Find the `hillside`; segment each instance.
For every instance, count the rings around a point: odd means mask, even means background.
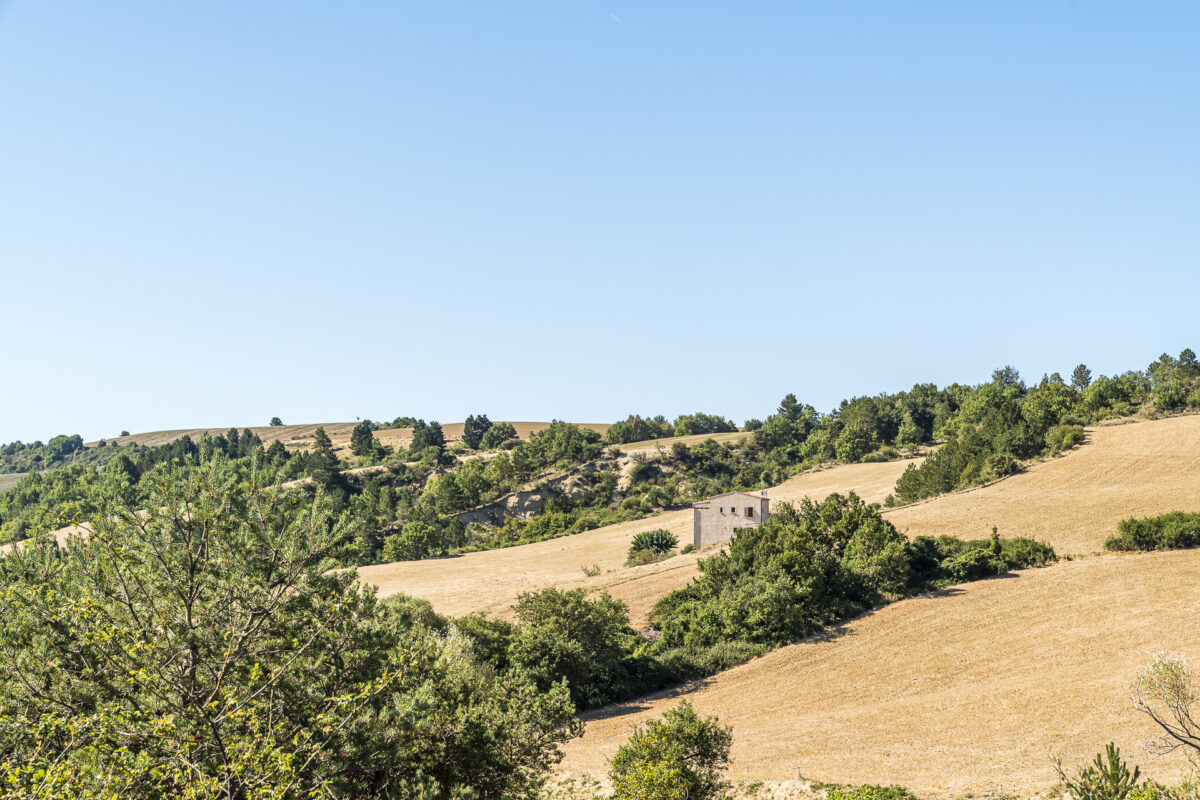
[[[1062,456],[1030,467],[1027,471],[988,486],[945,496],[886,512],[886,518],[909,536],[950,534],[964,537],[983,537],[994,524],[1003,536],[1026,536],[1048,542],[1063,556],[1099,552],[1122,518],[1157,514],[1172,510],[1200,510],[1200,416],[1194,415],[1117,425],[1088,428],[1086,444]]]
[[[677,556],[661,563],[633,568],[623,567],[630,541],[638,532],[663,527],[677,534],[682,545],[691,540],[692,510],[682,509],[543,542],[438,559],[377,565],[359,568],[360,579],[379,587],[381,595],[403,592],[430,600],[439,612],[458,615],[479,611],[504,612],[521,592],[552,585],[568,588],[579,586],[608,592],[629,603],[634,624],[643,624],[652,603],[663,594],[687,582],[696,574],[696,560],[712,551]],[[801,474],[768,491],[773,501],[796,501],[805,496],[820,499],[832,492],[856,491],[868,500],[882,501],[910,461],[846,465]],[[588,579],[581,568],[596,564],[605,574]]]
[[[1181,755],[1156,760],[1139,748],[1153,727],[1129,707],[1128,685],[1152,652],[1167,648],[1200,658],[1200,616],[1197,612],[1196,575],[1200,573],[1200,551],[1100,556],[973,583],[890,605],[806,642],[790,646],[718,675],[683,693],[702,714],[715,714],[734,728],[732,776],[902,784],[925,796],[977,792],[1029,794],[1055,783],[1049,756],[1061,753],[1068,764],[1082,762],[1112,739],[1152,777],[1177,778],[1185,764]],[[568,744],[564,771],[597,773],[634,725],[678,702],[676,695],[604,709],[590,716],[584,737]]]
[[[303,449],[310,446],[317,428],[323,427],[330,438],[338,455],[344,457],[348,455],[351,433],[358,422],[333,422],[296,425],[249,427],[267,446],[278,440],[290,449]],[[195,428],[167,430],[141,433],[106,440],[111,444],[121,445],[138,444],[149,446],[167,444],[186,435],[197,441],[206,433],[212,436],[226,433],[229,428]],[[406,447],[412,436],[411,428],[399,428],[374,431],[374,437],[381,445]],[[519,437],[524,438],[549,426],[550,422],[528,422],[512,421]],[[462,438],[463,422],[441,424],[448,443]],[[595,423],[576,423],[580,426],[604,434],[611,425]],[[88,442],[87,446],[93,446],[97,442]]]

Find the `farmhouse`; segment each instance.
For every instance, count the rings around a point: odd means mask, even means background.
[[[760,493],[731,492],[715,496],[693,505],[694,524],[693,545],[696,549],[706,545],[731,539],[737,530],[756,527],[770,517],[769,502],[765,490]]]

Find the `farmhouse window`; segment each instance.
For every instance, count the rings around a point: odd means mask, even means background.
[[[751,507],[746,507],[745,512],[745,516],[748,517],[752,517],[753,515],[753,508]]]

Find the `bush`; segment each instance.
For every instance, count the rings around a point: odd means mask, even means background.
[[[1085,768],[1080,769],[1077,776],[1073,778],[1068,776],[1063,769],[1060,760],[1055,760],[1055,768],[1063,784],[1075,800],[1126,800],[1138,787],[1139,770],[1135,765],[1132,774],[1120,756],[1119,750],[1113,742],[1106,746],[1104,754],[1097,754],[1092,764]]]
[[[565,591],[549,588],[537,592],[520,594],[514,609],[518,623],[514,631],[507,655],[509,662],[530,675],[544,691],[551,689],[563,679],[567,682],[573,702],[580,708],[595,707],[629,695],[637,685],[639,668],[632,655],[635,645],[641,638],[630,628],[626,605],[604,593],[594,601],[588,600],[583,589]]]
[[[614,800],[716,800],[724,795],[728,785],[722,776],[728,764],[732,737],[731,729],[721,725],[716,717],[701,719],[687,700],[667,711],[660,720],[651,720],[635,729],[627,741],[616,752],[610,762]]]
[[[1062,452],[1071,449],[1081,443],[1084,438],[1084,430],[1081,424],[1065,424],[1052,427],[1047,431],[1045,439],[1047,448],[1051,454]]]
[[[744,663],[767,652],[771,649],[766,645],[740,641],[727,641],[706,647],[683,647],[667,650],[658,654],[657,658],[665,681],[682,681],[699,679]]]
[[[862,785],[855,787],[836,786],[828,790],[825,800],[916,800],[915,796],[906,788],[899,786]]]
[[[1160,516],[1144,518],[1129,518],[1119,523],[1117,535],[1109,538],[1105,544],[1106,549],[1120,551],[1182,549],[1200,546],[1200,513],[1172,512]]]
[[[666,553],[678,546],[678,539],[674,534],[665,529],[656,529],[639,533],[634,538],[629,549],[629,555],[631,559],[637,551],[650,551],[661,555]]]
[[[633,567],[651,564],[670,558],[673,553],[669,552],[663,553],[653,550],[633,550],[631,549],[624,565],[627,567]]]

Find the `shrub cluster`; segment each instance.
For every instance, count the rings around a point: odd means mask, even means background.
[[[1130,518],[1119,522],[1117,535],[1109,538],[1105,544],[1106,549],[1118,551],[1183,549],[1200,546],[1200,513],[1190,513],[1177,511],[1153,517],[1141,518]]]

